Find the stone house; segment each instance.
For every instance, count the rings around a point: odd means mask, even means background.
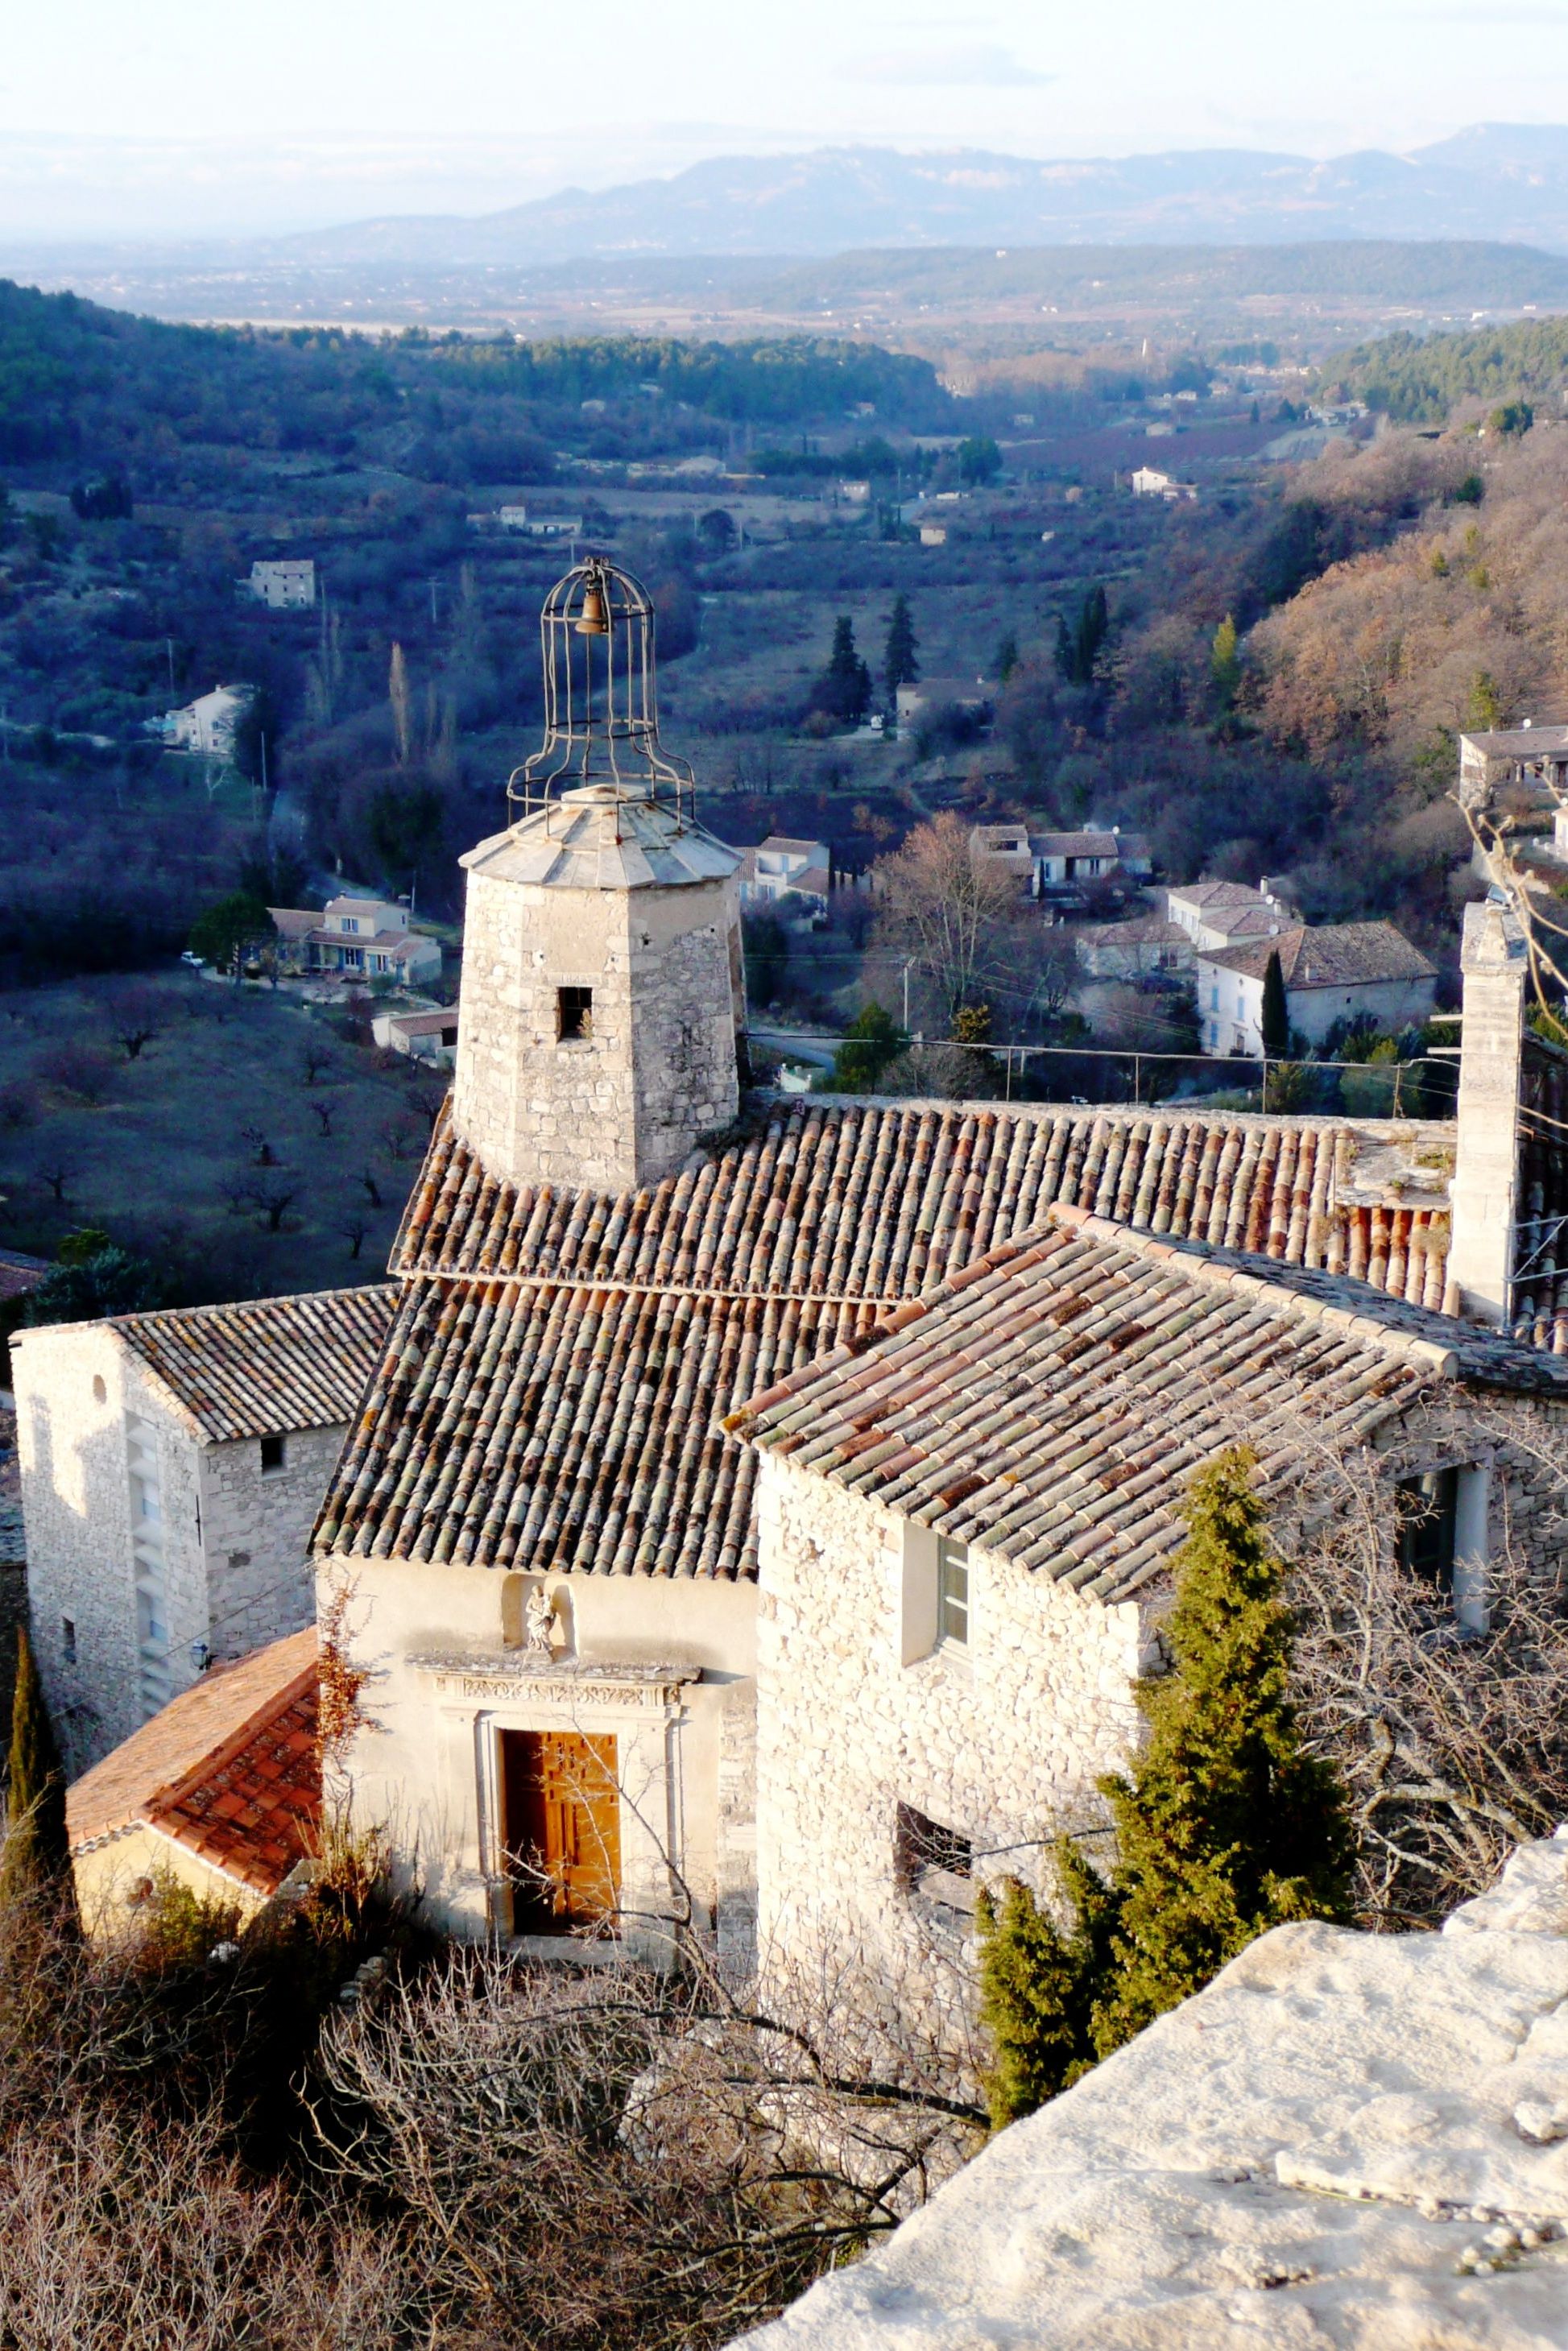
[[[394,1294],[385,1286],[22,1330],[12,1342],[29,1603],[36,1651],[51,1709],[76,1769],[107,1752],[202,1675],[209,1659],[233,1658],[313,1619],[310,1527],[355,1407],[390,1324]]]
[[[1291,1032],[1311,1047],[1321,1046],[1338,1022],[1350,1019],[1389,1033],[1427,1021],[1434,1009],[1437,967],[1391,924],[1380,921],[1331,925],[1291,925],[1274,936],[1241,941],[1228,946],[1198,951],[1196,959],[1197,997],[1203,1047],[1208,1055],[1262,1055],[1262,992],[1270,955],[1279,955]]]
[[[1028,1747],[1052,1802],[1070,1806],[1124,1740],[1186,1468],[1236,1428],[1268,1438],[1270,1397],[1288,1386],[1314,1440],[1386,1444],[1391,1476],[1435,1480],[1420,1509],[1434,1576],[1471,1606],[1494,1510],[1529,1500],[1479,1426],[1499,1392],[1553,1410],[1568,1331],[1552,1239],[1568,1216],[1551,1143],[1568,1062],[1525,1035],[1523,951],[1496,908],[1467,924],[1465,1056],[1453,1123],[829,1098],[740,1100],[737,856],[696,824],[688,780],[657,744],[645,601],[634,582],[595,559],[566,576],[546,606],[547,729],[506,830],[471,852],[455,1078],[393,1250],[394,1305],[315,1526],[317,1591],[362,1683],[362,1722],[341,1758],[352,1822],[390,1834],[397,1865],[454,1932],[560,1952],[579,1928],[659,1954],[685,1907],[737,1968],[752,1964],[759,1886],[769,1936],[807,1957],[820,1925],[781,1891],[813,1780],[847,1843],[830,1856],[836,1886],[862,1876],[856,1948],[903,1950],[900,1902],[961,1942],[962,1883],[1006,1834],[1038,1843],[1042,1805],[982,1796]],[[873,1743],[892,1725],[862,1798],[847,1786],[831,1742]],[[1282,1441],[1264,1457],[1282,1501],[1307,1484]],[[1442,1395],[1448,1452],[1423,1456],[1416,1418]]]
[[[1005,1873],[1030,1876],[1053,1834],[1101,1823],[1096,1777],[1122,1761],[1136,1723],[1132,1684],[1153,1663],[1187,1477],[1229,1443],[1251,1444],[1280,1534],[1328,1504],[1332,1458],[1369,1448],[1379,1470],[1389,1536],[1468,1625],[1485,1623],[1487,1562],[1504,1531],[1549,1573],[1568,1542],[1529,1441],[1511,1445],[1496,1406],[1568,1429],[1568,1365],[1352,1280],[1196,1241],[1162,1238],[1057,1204],[1038,1225],[886,1317],[872,1346],[844,1345],[753,1398],[726,1426],[758,1450],[758,1805],[760,1948],[779,1964],[885,1988],[905,2015],[917,1999],[960,2026],[973,1954],[965,1950],[977,1885]]]
[[[254,560],[247,580],[237,584],[246,600],[265,605],[269,610],[304,610],[315,607],[317,593],[316,565],[311,558]]]
[[[1020,825],[994,823],[971,827],[971,851],[977,861],[1019,877],[1037,898],[1066,886],[1106,880],[1119,873],[1122,863],[1120,837],[1114,830],[1095,829],[1031,833]]]
[[[441,1067],[451,1067],[455,1051],[458,1020],[456,1005],[380,1014],[371,1020],[372,1036],[377,1045]]]
[[[1260,888],[1224,881],[1204,881],[1169,887],[1164,893],[1165,916],[1186,932],[1198,950],[1210,951],[1261,937],[1276,938],[1297,920],[1280,895],[1270,889],[1266,876]]]

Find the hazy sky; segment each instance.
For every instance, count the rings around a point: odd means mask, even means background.
[[[303,225],[391,209],[476,210],[553,190],[675,170],[703,155],[863,140],[1064,155],[1228,144],[1328,155],[1361,145],[1416,145],[1477,120],[1568,122],[1568,0],[1320,0],[1293,10],[1248,0],[1107,0],[1068,7],[1005,0],[972,13],[866,1],[576,0],[265,0],[244,7],[204,0],[55,0],[12,3],[0,57],[0,225],[11,235],[204,234]]]

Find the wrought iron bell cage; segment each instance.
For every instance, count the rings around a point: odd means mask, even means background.
[[[662,748],[658,737],[653,606],[646,590],[635,577],[599,556],[590,556],[557,581],[543,603],[540,621],[545,708],[544,742],[507,780],[511,821],[555,808],[565,792],[592,786],[615,801],[667,804],[682,827],[695,820],[695,781],[689,764]]]

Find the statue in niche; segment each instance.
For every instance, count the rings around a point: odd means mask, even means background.
[[[542,1585],[536,1585],[529,1593],[525,1609],[525,1646],[528,1653],[549,1656],[552,1651],[552,1639],[555,1618],[553,1602]]]

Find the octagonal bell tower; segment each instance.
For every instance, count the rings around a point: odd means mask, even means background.
[[[704,1134],[729,1123],[738,1105],[736,1030],[742,1012],[737,854],[696,823],[692,775],[658,743],[652,603],[639,581],[593,557],[559,580],[541,611],[547,726],[542,748],[508,779],[509,826],[464,856],[468,880],[454,1103],[455,1123],[492,1176],[512,1184],[617,1190],[653,1183],[677,1168]]]

